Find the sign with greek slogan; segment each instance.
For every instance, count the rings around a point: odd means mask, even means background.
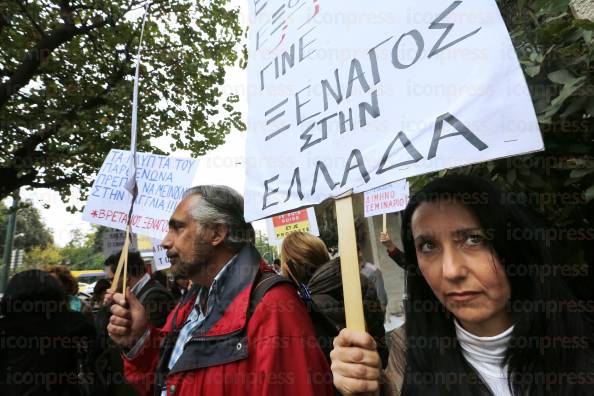
[[[161,239],[151,239],[152,244],[153,260],[156,271],[160,271],[171,267],[171,262],[167,256],[167,252],[161,245]]]
[[[368,2],[336,0],[248,0],[250,5],[250,31],[248,79],[252,85],[249,90],[248,132],[246,146],[245,217],[250,221],[314,204],[350,192],[362,192],[411,176],[544,149],[528,89],[509,36],[495,0],[446,1],[442,0],[376,0]]]
[[[319,236],[319,231],[314,208],[311,207],[278,215],[267,219],[267,229],[270,243],[280,244],[287,235],[293,232],[299,231],[308,233]]]
[[[168,230],[168,221],[185,191],[191,184],[197,169],[198,161],[193,159],[180,158],[137,152],[136,169],[136,176],[138,188],[138,194],[130,221],[132,233],[144,235],[157,239],[163,239]],[[122,230],[126,229],[131,201],[131,195],[124,188],[128,178],[130,151],[112,149],[105,160],[90,191],[88,200],[83,213],[83,220],[96,224]]]
[[[409,183],[405,180],[401,180],[368,191],[364,193],[364,216],[368,217],[401,211],[405,208],[408,203],[409,197]]]

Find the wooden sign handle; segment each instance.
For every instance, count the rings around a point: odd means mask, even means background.
[[[351,196],[335,200],[337,218],[339,250],[341,262],[341,270],[346,320],[346,325],[348,329],[362,332],[366,331],[363,309],[359,264],[355,231],[352,197]]]
[[[387,215],[385,212],[383,215],[383,226],[382,231],[384,234],[387,233]]]
[[[122,250],[110,289],[110,291],[117,291],[117,284],[118,286],[120,276],[123,276],[123,288],[122,292],[125,298],[125,294],[127,279],[127,267],[128,255],[130,240],[130,227],[128,224],[126,231],[124,244]],[[121,274],[123,269],[123,275]]]

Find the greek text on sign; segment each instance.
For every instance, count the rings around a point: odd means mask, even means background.
[[[168,221],[186,189],[190,186],[196,172],[198,164],[197,160],[142,153],[137,153],[137,167],[136,176],[138,187],[138,194],[130,221],[132,232],[158,239],[162,239],[168,231]],[[103,164],[89,194],[88,200],[83,213],[83,220],[96,224],[118,229],[125,230],[131,203],[131,195],[123,188],[127,181],[130,152],[112,149]]]
[[[314,209],[312,208],[308,208],[283,214],[267,219],[267,226],[270,242],[280,243],[288,234],[298,231],[304,232],[319,236],[319,231]]]
[[[161,245],[161,239],[151,239],[152,246],[153,260],[155,266],[155,270],[158,271],[164,270],[171,267],[171,262],[167,256],[167,252]]]
[[[445,1],[441,0],[377,0],[366,2],[335,0],[250,0],[250,59],[247,79],[255,85],[250,89],[246,154],[248,162],[245,186],[245,217],[249,221],[320,202],[350,191],[361,192],[415,175],[544,149],[527,86],[508,33],[494,0]]]
[[[385,185],[366,192],[364,194],[364,216],[368,217],[401,211],[405,208],[408,203],[409,197],[409,183],[405,180],[395,182]]]

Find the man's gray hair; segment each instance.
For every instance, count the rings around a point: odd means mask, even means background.
[[[183,198],[194,195],[198,195],[202,198],[199,204],[193,206],[191,214],[193,219],[204,225],[213,225],[220,224],[228,226],[228,233],[225,244],[233,250],[238,250],[247,243],[253,243],[255,239],[255,233],[251,224],[245,222],[243,211],[244,199],[237,191],[229,187],[220,185],[202,185],[190,188],[184,192]]]

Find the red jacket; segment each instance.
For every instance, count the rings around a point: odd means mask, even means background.
[[[255,309],[248,323],[246,319],[250,294],[257,274],[263,269],[258,253],[250,246],[241,250],[236,261],[227,271],[219,303],[212,310],[205,321],[192,332],[192,338],[166,378],[167,395],[178,396],[195,395],[224,396],[245,395],[318,396],[333,395],[332,378],[327,361],[317,342],[312,324],[304,305],[291,285],[284,283],[276,285],[266,293]],[[162,340],[166,333],[171,332],[175,309],[169,316],[163,329],[151,328],[149,337],[140,351],[131,359],[124,358],[125,377],[142,395],[151,396],[155,394],[154,379]],[[176,328],[180,329],[194,306],[195,296],[178,306]]]

